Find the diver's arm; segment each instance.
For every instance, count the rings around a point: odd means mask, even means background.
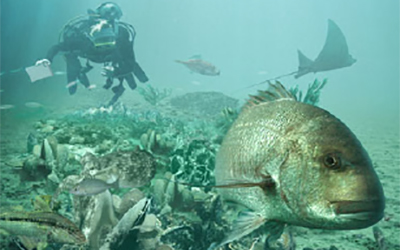
[[[57,44],[53,46],[49,49],[49,50],[47,54],[46,58],[36,61],[35,65],[44,65],[48,66],[52,63],[53,59],[59,52],[63,50],[63,44]]]
[[[84,40],[86,39],[78,38],[76,39],[72,39],[67,42],[65,41],[57,44],[51,47],[48,52],[47,55],[46,59],[47,59],[51,62],[52,62],[55,56],[60,52],[72,51],[77,50],[77,51],[84,50],[87,46],[87,41]]]
[[[36,61],[35,65],[44,65],[49,66],[52,62],[54,58],[60,51],[64,50],[63,47],[65,45],[61,44],[57,44],[53,46],[48,50],[47,55],[46,57],[37,61]]]
[[[46,58],[47,59],[51,62],[52,62],[55,56],[61,51],[66,51],[65,47],[65,43],[60,43],[58,44],[57,44],[51,47],[48,51]]]

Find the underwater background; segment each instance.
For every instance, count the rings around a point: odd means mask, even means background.
[[[242,0],[157,0],[113,1],[121,7],[123,14],[121,21],[132,24],[137,32],[134,45],[135,57],[150,79],[147,83],[139,83],[136,90],[127,89],[112,109],[102,108],[112,96],[112,92],[101,87],[106,81],[101,75],[102,65],[93,63],[94,69],[88,73],[90,83],[98,86],[89,90],[80,85],[75,95],[68,94],[63,55],[57,55],[51,65],[53,72],[59,72],[52,77],[32,83],[23,68],[34,65],[37,60],[45,58],[48,49],[57,43],[61,28],[71,19],[99,6],[104,1],[16,0],[1,0],[0,146],[0,215],[10,208],[14,211],[31,211],[47,205],[40,205],[44,196],[58,194],[58,212],[76,224],[90,241],[86,249],[101,249],[107,236],[129,208],[145,197],[153,197],[151,204],[142,205],[141,210],[147,210],[149,227],[134,230],[123,239],[115,240],[111,249],[182,249],[205,250],[222,238],[229,227],[225,220],[231,215],[213,188],[195,188],[166,181],[171,178],[196,185],[215,185],[213,173],[216,154],[226,132],[250,94],[268,88],[267,84],[246,88],[251,85],[297,70],[298,64],[297,49],[314,60],[323,47],[330,18],[340,27],[346,38],[350,54],[358,61],[349,67],[304,75],[296,80],[291,76],[279,79],[286,88],[299,87],[304,93],[312,82],[327,79],[316,104],[341,120],[352,130],[368,152],[383,186],[386,198],[385,217],[377,225],[375,236],[372,229],[333,231],[294,227],[293,234],[297,249],[388,249],[400,249],[399,231],[400,225],[400,125],[399,1],[353,0],[302,1]],[[137,166],[138,162],[155,169],[154,177],[138,189],[112,189],[96,196],[77,197],[64,191],[70,188],[65,180],[69,176],[79,176],[104,167]],[[32,242],[17,235],[1,235],[0,249],[78,249],[77,246],[43,242],[40,237]],[[186,60],[199,55],[222,72],[217,77],[195,74],[174,60]],[[250,235],[221,249],[267,249],[255,241],[256,235]],[[115,213],[114,219],[95,221],[99,205],[104,203],[104,213]],[[280,247],[271,249],[294,249],[293,243]],[[92,154],[92,159],[83,159],[87,152]],[[87,233],[95,227],[100,228],[94,234]]]

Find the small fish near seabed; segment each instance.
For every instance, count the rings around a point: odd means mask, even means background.
[[[0,105],[0,110],[6,110],[11,109],[15,107],[14,105],[6,104],[2,104],[4,105]]]
[[[218,246],[226,244],[242,237],[263,226],[277,239],[284,229],[286,224],[311,228],[342,230],[362,229],[373,225],[382,219],[385,206],[385,200],[382,186],[374,169],[368,154],[351,130],[343,123],[328,112],[318,107],[297,101],[293,95],[278,82],[270,85],[269,91],[260,91],[259,95],[251,97],[226,135],[217,155],[215,173],[217,187],[225,187],[218,190],[224,199],[238,203],[250,210],[239,217],[231,232]]]
[[[23,105],[25,105],[25,107],[33,109],[43,108],[44,106],[43,104],[36,102],[27,102]]]
[[[217,69],[214,65],[210,63],[205,61],[198,57],[187,60],[188,61],[175,60],[175,62],[185,65],[188,68],[193,72],[196,73],[203,75],[212,76],[216,76],[220,75],[220,70]]]
[[[66,218],[56,213],[50,212],[34,212],[14,211],[0,212],[0,233],[13,236],[23,236],[37,239],[45,242],[52,243],[82,244],[86,244],[86,239],[84,235],[76,225]]]

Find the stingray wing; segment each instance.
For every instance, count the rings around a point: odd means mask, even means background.
[[[328,32],[326,40],[324,46],[322,50],[315,61],[313,66],[314,72],[324,71],[336,69],[351,66],[356,60],[349,54],[348,50],[348,46],[344,35],[336,23],[329,19],[328,22]]]
[[[299,64],[298,69],[294,77],[297,79],[298,78],[302,76],[311,72],[313,72],[312,67],[314,65],[314,61],[313,61],[307,57],[299,50],[298,49],[298,54]]]

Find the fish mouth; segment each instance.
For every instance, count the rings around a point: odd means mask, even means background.
[[[378,199],[377,200],[361,201],[331,201],[330,203],[335,213],[339,218],[344,219],[352,220],[367,221],[371,221],[380,220],[383,216],[384,206],[384,202]]]

